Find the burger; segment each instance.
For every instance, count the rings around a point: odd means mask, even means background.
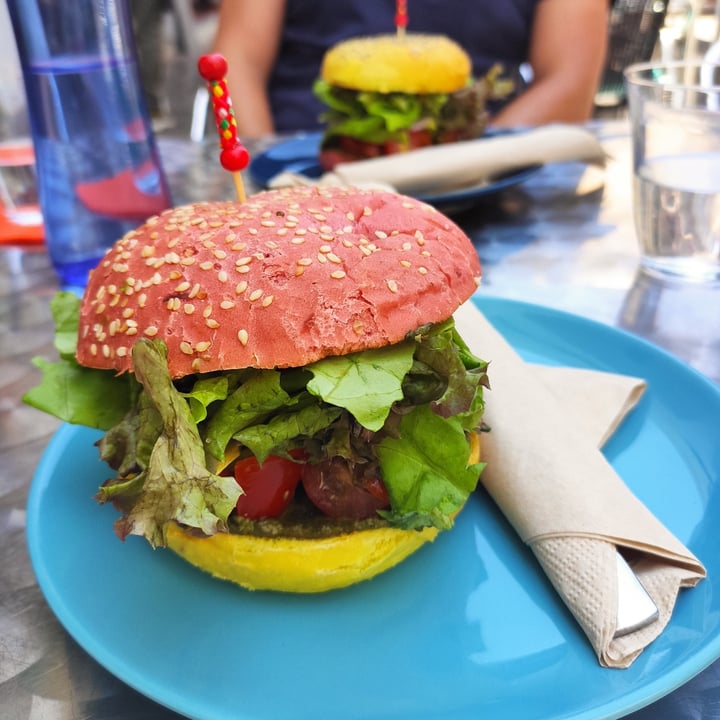
[[[168,547],[197,567],[249,589],[318,592],[353,584],[392,567],[451,525],[477,484],[487,363],[474,356],[455,329],[452,314],[477,288],[482,270],[471,242],[457,225],[429,205],[389,192],[334,187],[269,190],[240,202],[206,202],[177,207],[152,218],[116,242],[91,275],[83,297],[61,292],[52,301],[59,361],[35,360],[43,372],[42,382],[26,394],[25,402],[70,422],[100,429],[99,455],[114,473],[98,490],[96,499],[118,509],[115,532],[122,539],[139,534],[154,547]]]
[[[328,171],[339,163],[390,154],[430,145],[472,139],[481,135],[487,124],[486,101],[505,92],[498,80],[500,67],[493,68],[483,79],[475,80],[472,76],[472,63],[462,46],[443,35],[408,33],[404,35],[391,34],[352,38],[334,45],[324,56],[319,77],[313,85],[314,93],[328,109],[322,116],[325,126],[320,153],[320,164]]]

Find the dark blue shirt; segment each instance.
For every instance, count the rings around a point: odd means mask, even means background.
[[[311,93],[312,84],[318,76],[322,58],[326,50],[336,42],[355,36],[394,32],[395,0],[287,0],[284,26],[276,65],[271,76],[269,90],[271,107],[277,131],[315,130],[322,125],[318,117],[324,109]],[[518,67],[527,60],[531,29],[536,6],[540,0],[408,0],[409,32],[435,33],[448,35],[462,45],[472,58],[474,75],[479,78],[495,63],[502,62],[508,76],[517,82]]]

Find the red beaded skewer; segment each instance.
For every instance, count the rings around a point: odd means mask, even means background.
[[[398,37],[404,37],[408,23],[407,0],[396,0],[396,7],[395,22]]]
[[[241,173],[248,165],[250,159],[248,151],[239,140],[237,134],[237,125],[231,99],[228,90],[225,78],[228,66],[226,60],[223,55],[215,53],[201,56],[198,61],[198,71],[202,78],[207,82],[212,104],[221,147],[220,160],[222,167],[232,173],[237,195],[240,202],[245,202],[246,196]]]

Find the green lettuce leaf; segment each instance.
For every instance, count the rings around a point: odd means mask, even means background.
[[[74,359],[77,346],[77,339],[79,323],[80,298],[72,292],[60,291],[51,299],[50,307],[55,327],[54,344],[61,358],[66,359]]]
[[[205,446],[210,456],[218,460],[222,460],[227,446],[232,437],[240,431],[251,425],[264,422],[272,413],[297,403],[297,398],[287,393],[281,384],[281,372],[273,370],[259,370],[249,373],[247,377],[213,412],[209,418],[205,430]]]
[[[347,135],[367,142],[382,143],[389,140],[402,141],[408,130],[421,121],[427,129],[435,129],[443,108],[448,101],[449,95],[441,93],[418,95],[396,92],[391,93],[369,92],[359,92],[331,85],[319,78],[313,85],[314,94],[330,109],[322,118],[327,122],[327,135]]]
[[[294,412],[281,413],[272,417],[267,423],[252,425],[236,433],[233,438],[249,448],[261,464],[270,454],[277,455],[285,455],[297,445],[296,438],[311,438],[327,428],[341,415],[343,409],[314,403],[300,408]]]
[[[40,357],[33,358],[33,364],[41,370],[42,376],[39,384],[23,394],[23,402],[66,422],[106,430],[118,423],[129,410],[139,389],[133,376],[129,374],[118,376],[112,371],[87,368],[79,365],[75,359],[79,319],[80,300],[75,294],[68,292],[58,292],[52,299],[50,305],[55,325],[54,343],[60,357],[55,363]]]
[[[328,136],[333,135],[341,135],[348,136],[372,143],[380,144],[393,139],[400,139],[398,133],[393,134],[387,130],[382,118],[374,116],[361,116],[359,117],[346,117],[336,118],[332,125],[332,130],[328,132]]]
[[[313,85],[313,92],[317,98],[331,109],[345,115],[350,116],[362,114],[363,109],[358,100],[358,92],[350,90],[345,90],[336,86],[331,85],[321,78],[318,78]]]
[[[72,361],[62,360],[52,363],[39,357],[32,361],[42,372],[40,384],[27,391],[22,398],[25,403],[69,423],[105,430],[112,427],[123,418],[129,408],[134,391],[135,379],[130,375],[117,377],[111,372],[85,368]]]
[[[211,376],[206,378],[201,377],[193,384],[192,389],[182,394],[188,401],[194,421],[198,424],[207,418],[208,408],[213,402],[227,399],[230,384],[228,375],[225,374]]]
[[[438,120],[449,99],[449,95],[442,93],[437,93],[418,95],[402,93],[373,93],[363,92],[358,94],[358,100],[368,115],[381,118],[387,130],[393,133],[399,130],[408,130],[421,120],[425,129],[434,130],[437,126]]]
[[[409,341],[389,346],[338,357],[329,357],[306,367],[314,375],[307,385],[307,389],[330,404],[347,409],[364,427],[377,432],[382,427],[394,403],[403,398],[402,381],[412,366],[416,343]]]
[[[204,447],[187,402],[174,386],[167,366],[166,347],[161,341],[140,340],[133,347],[133,362],[136,375],[156,409],[161,421],[162,429],[151,451],[146,468],[137,475],[110,481],[100,488],[97,498],[100,502],[112,501],[124,514],[115,524],[117,534],[123,539],[130,534],[142,535],[154,546],[165,545],[165,525],[172,520],[200,530],[208,535],[227,529],[227,518],[242,491],[233,478],[214,475],[206,468]]]
[[[147,393],[139,393],[137,401],[121,421],[106,432],[97,444],[101,458],[122,477],[138,473],[147,468],[153,448],[163,429],[162,418]]]
[[[476,410],[474,404],[479,384],[487,385],[487,363],[475,357],[455,330],[453,320],[432,326],[424,333],[424,341],[418,344],[415,358],[430,368],[447,382],[445,390],[441,396],[432,402],[433,409],[444,417],[458,416]],[[475,427],[476,422],[469,427]]]
[[[431,526],[446,529],[452,526],[453,516],[465,503],[469,495],[476,488],[483,464],[468,464],[469,448],[462,424],[455,418],[445,419],[432,412],[428,406],[418,406],[401,418],[399,437],[385,437],[378,445],[377,452],[383,477],[391,499],[392,513],[382,513],[394,524],[407,529]]]
[[[384,94],[364,92],[358,94],[358,99],[368,116],[381,119],[384,127],[389,133],[394,133],[400,130],[406,130],[413,126],[423,115],[423,104],[420,97],[401,93]]]

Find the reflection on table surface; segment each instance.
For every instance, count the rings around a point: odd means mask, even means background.
[[[630,331],[669,351],[716,382],[720,382],[720,288],[659,279],[640,272],[631,211],[630,149],[628,127],[622,120],[593,124],[611,159],[604,170],[573,163],[547,166],[522,184],[480,199],[477,205],[454,218],[471,235],[485,269],[481,294],[517,299],[573,312]],[[29,359],[36,355],[52,356],[52,326],[48,304],[58,285],[42,246],[7,246],[0,248],[0,709],[0,716],[12,720],[110,720],[167,720],[180,717],[139,695],[97,665],[67,634],[48,608],[35,581],[24,544],[25,504],[28,486],[39,456],[58,422],[21,404],[19,397],[39,378]],[[230,175],[219,168],[215,143],[199,144],[176,138],[162,138],[161,148],[175,203],[209,199],[232,199],[235,190]],[[653,718],[720,718],[720,663],[716,663],[679,690],[628,717],[638,720]]]

